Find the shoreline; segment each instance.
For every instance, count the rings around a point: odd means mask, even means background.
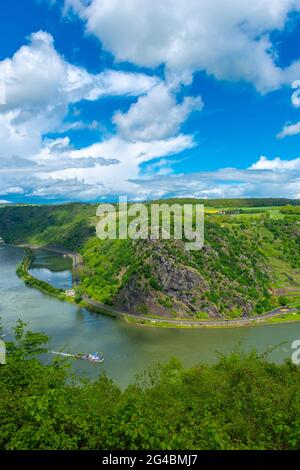
[[[73,261],[73,270],[80,264],[83,265],[83,258],[77,253],[69,252],[63,249],[30,245],[31,244],[10,245],[30,251],[30,254],[25,256],[17,269],[18,276],[25,282],[28,287],[35,288],[46,294],[55,297],[59,300],[69,302],[94,312],[115,318],[119,318],[128,323],[132,323],[140,326],[162,328],[186,328],[190,329],[227,328],[239,328],[243,327],[289,323],[294,323],[300,321],[300,313],[297,308],[282,307],[255,317],[243,319],[230,320],[204,321],[176,319],[154,318],[149,316],[143,316],[128,312],[123,312],[110,306],[102,304],[94,300],[84,296],[80,302],[76,302],[75,298],[66,295],[65,291],[56,288],[47,283],[32,276],[29,272],[32,262],[32,254],[36,249],[54,252],[71,257]],[[286,315],[298,315],[299,318],[285,319]]]
[[[46,247],[37,245],[27,244],[19,244],[17,245],[10,245],[12,246],[24,249],[28,249],[33,251],[38,249],[55,253],[67,256],[71,258],[73,262],[73,269],[76,269],[79,265],[83,265],[83,260],[82,256],[78,253],[55,247],[47,246]]]

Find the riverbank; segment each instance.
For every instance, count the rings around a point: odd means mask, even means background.
[[[289,312],[285,313],[279,313],[267,318],[255,317],[243,320],[232,322],[231,320],[225,321],[220,320],[215,322],[211,322],[207,321],[206,323],[188,322],[177,320],[172,321],[166,320],[157,321],[157,319],[145,318],[134,318],[130,315],[124,315],[125,319],[128,323],[134,323],[143,326],[157,328],[205,329],[226,329],[261,326],[272,325],[276,323],[287,324],[300,322],[300,312],[295,309],[289,309]]]
[[[58,289],[43,281],[41,281],[32,276],[29,271],[33,262],[35,249],[45,249],[44,247],[36,247],[27,244],[18,246],[26,250],[26,255],[17,269],[17,274],[26,284],[29,287],[35,288],[48,295],[53,296],[62,301],[66,301],[87,309],[93,312],[103,314],[115,318],[120,318],[129,323],[134,323],[141,326],[161,328],[199,328],[203,329],[214,328],[235,328],[264,325],[268,324],[297,322],[300,321],[300,314],[299,309],[286,307],[284,308],[278,308],[264,314],[250,318],[245,318],[233,320],[208,320],[204,321],[175,319],[154,318],[150,316],[143,315],[143,316],[128,312],[123,312],[110,306],[102,304],[94,300],[87,297],[79,298],[67,295],[65,291]],[[81,260],[82,265],[83,263],[82,257],[76,253],[72,253],[59,249],[47,247],[46,251],[50,251],[72,257],[73,263],[73,268],[77,267],[77,260]]]
[[[113,317],[122,316],[121,312],[116,312],[110,311],[108,307],[100,305],[93,305],[92,300],[88,299],[83,299],[76,301],[76,297],[68,296],[64,290],[54,287],[48,283],[40,280],[31,275],[30,272],[34,259],[34,249],[45,249],[42,247],[35,247],[27,245],[18,245],[19,248],[25,249],[25,256],[17,268],[16,272],[18,276],[28,287],[37,289],[46,294],[54,297],[62,301],[66,301],[97,313],[101,313]],[[44,251],[53,251],[60,254],[67,254],[62,251],[54,250],[48,248]]]
[[[23,280],[28,287],[35,288],[39,290],[44,293],[46,293],[51,296],[55,297],[62,301],[67,300],[65,293],[62,289],[59,289],[45,282],[38,279],[31,275],[29,271],[34,261],[34,253],[32,249],[26,248],[25,251],[25,256],[22,261],[17,268],[16,272],[19,278]]]

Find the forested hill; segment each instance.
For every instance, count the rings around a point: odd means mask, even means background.
[[[63,247],[67,249],[76,249],[82,247],[85,241],[91,236],[95,234],[96,216],[97,204],[69,203],[71,204],[51,205],[0,205],[0,236],[8,243],[16,244],[26,242],[30,242],[43,245],[51,245]],[[247,199],[169,199],[154,201],[156,203],[163,204],[190,204],[194,203],[203,204],[208,208],[215,209],[216,213],[218,209],[223,210],[241,209],[241,211],[253,208],[253,210],[276,207],[287,208],[300,206],[300,200],[276,198],[251,198]]]
[[[0,236],[8,243],[26,243],[53,246],[80,252],[85,260],[80,273],[81,283],[77,288],[79,296],[85,295],[100,302],[115,306],[122,310],[139,314],[169,318],[217,319],[247,317],[263,313],[285,304],[296,306],[300,305],[300,207],[296,203],[282,206],[275,205],[276,200],[248,200],[249,206],[242,208],[240,199],[232,207],[227,199],[218,208],[216,200],[207,208],[205,220],[205,245],[201,251],[187,252],[183,241],[119,240],[100,241],[95,234],[97,205],[75,204],[52,206],[12,206],[0,208]]]
[[[95,218],[97,206],[86,204],[66,204],[64,205],[23,205],[17,206],[11,205],[0,208],[0,236],[4,239],[6,243],[14,244],[18,244],[26,242],[38,245],[50,245],[65,248],[71,250],[79,249],[89,237],[95,234]]]

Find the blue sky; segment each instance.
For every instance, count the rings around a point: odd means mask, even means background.
[[[2,0],[0,8],[0,202],[31,202],[90,201],[115,198],[121,194],[136,199],[176,196],[213,198],[218,197],[285,197],[300,198],[300,92],[300,0],[254,0],[242,2],[238,0],[165,0],[161,2],[146,0],[18,0]]]

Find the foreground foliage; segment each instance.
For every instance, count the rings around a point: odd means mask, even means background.
[[[19,322],[15,330],[15,342],[8,344],[8,364],[0,367],[0,449],[202,449],[300,449],[300,369],[290,362],[280,365],[269,363],[264,356],[259,356],[255,353],[243,354],[236,352],[227,357],[222,357],[216,365],[208,366],[202,364],[187,371],[175,360],[164,366],[155,367],[123,391],[103,374],[95,381],[83,380],[79,383],[73,379],[65,362],[57,359],[49,365],[42,365],[36,357],[44,351],[47,339],[45,335],[26,331],[23,323]]]

